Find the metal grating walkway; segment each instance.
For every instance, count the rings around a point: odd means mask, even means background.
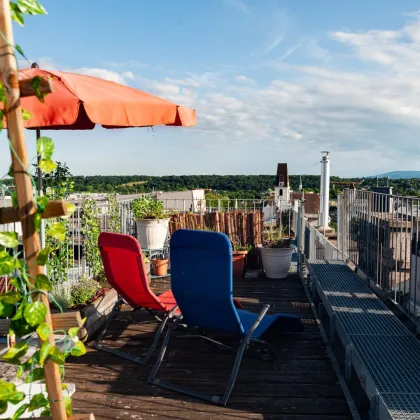
[[[419,420],[420,406],[420,393],[418,394],[407,394],[403,395],[399,394],[382,394],[381,398],[384,404],[394,420]]]
[[[337,332],[345,345],[349,344],[352,356],[346,361],[353,365],[368,395],[380,394],[379,405],[377,409],[377,417],[382,418],[403,420],[420,419],[420,343],[387,307],[343,261],[328,261],[308,260],[308,266],[311,277],[311,286],[317,293],[329,313],[331,324],[337,326]]]

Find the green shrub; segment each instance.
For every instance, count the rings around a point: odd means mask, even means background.
[[[101,285],[95,280],[91,278],[84,277],[80,277],[79,281],[69,287],[64,286],[63,284],[58,284],[53,287],[52,294],[54,298],[57,302],[63,309],[85,304],[87,302],[93,297],[94,297]]]
[[[156,200],[151,197],[144,196],[136,199],[131,202],[131,208],[133,215],[135,219],[159,219],[163,218],[167,216],[167,212],[165,211],[164,206],[162,201]]]

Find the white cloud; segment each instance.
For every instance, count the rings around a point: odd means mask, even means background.
[[[248,8],[244,1],[242,0],[224,0],[225,3],[235,8],[243,13],[248,14],[250,13]]]
[[[73,69],[63,70],[69,72],[81,74],[95,77],[115,82],[121,84],[127,84],[125,76],[121,73],[116,72],[111,70],[99,68],[77,68]]]
[[[123,78],[133,80],[135,80],[136,77],[135,77],[134,73],[130,71],[126,71],[121,74]]]
[[[283,10],[278,10],[274,13],[268,19],[268,24],[269,26],[271,21],[271,30],[269,34],[268,39],[264,48],[267,53],[272,51],[276,49],[283,41],[286,37],[291,25],[291,20],[288,13],[285,9]]]
[[[244,75],[239,75],[234,78],[239,82],[247,84],[254,84],[255,82],[255,80]]]
[[[106,62],[105,65],[110,67],[125,68],[148,68],[149,66],[148,64],[135,61],[136,60],[127,60],[129,61],[121,62]]]

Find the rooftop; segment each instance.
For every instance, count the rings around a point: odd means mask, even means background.
[[[146,381],[155,360],[145,367],[137,365],[103,352],[91,349],[81,358],[71,358],[66,366],[66,380],[75,383],[77,391],[73,397],[74,412],[92,412],[97,419],[114,419],[118,418],[137,419],[153,418],[178,419],[269,419],[280,418],[284,420],[338,420],[351,419],[350,411],[329,358],[319,329],[299,277],[293,274],[283,281],[262,278],[237,280],[234,285],[235,295],[246,308],[256,313],[265,302],[271,304],[270,311],[297,314],[304,318],[305,328],[304,333],[272,336],[268,340],[277,356],[275,363],[244,357],[237,381],[227,407],[221,407],[150,386]],[[171,341],[161,372],[162,377],[182,385],[190,385],[202,391],[220,392],[225,384],[234,360],[234,354],[217,348],[203,340],[175,338]],[[151,343],[157,324],[146,311],[131,312],[127,307],[112,323],[105,341],[105,345],[119,347],[134,354],[141,354]],[[169,289],[169,280],[152,280],[152,288],[157,292]]]

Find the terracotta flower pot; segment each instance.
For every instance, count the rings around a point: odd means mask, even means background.
[[[152,259],[152,263],[153,271],[155,276],[166,276],[168,272],[168,262],[169,262],[168,258],[164,258],[166,259]]]
[[[248,253],[248,251],[233,251],[232,254],[233,276],[235,278],[242,278],[244,274],[246,257]]]

